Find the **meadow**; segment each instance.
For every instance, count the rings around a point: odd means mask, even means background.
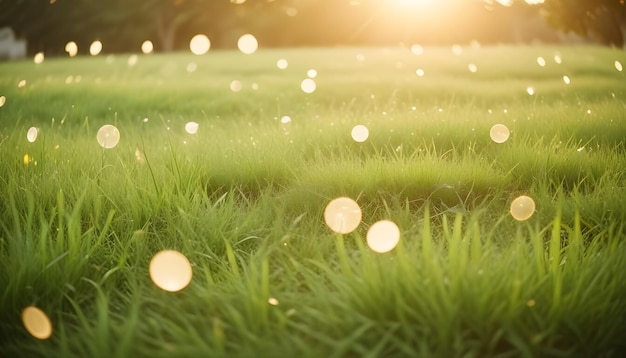
[[[407,47],[387,48],[262,49],[253,54],[212,50],[207,54],[110,55],[47,58],[39,65],[30,60],[0,64],[0,356],[13,357],[525,357],[619,357],[626,349],[626,147],[626,52],[598,47],[465,47],[460,49],[426,47],[418,56]],[[190,284],[178,292],[167,292],[154,285],[148,270],[152,257],[161,250],[177,250],[191,262],[193,274]],[[362,221],[354,232],[336,235],[324,222],[324,209],[331,200],[343,196],[356,200],[362,211]],[[402,233],[397,247],[386,253],[373,252],[366,243],[367,230],[379,220],[393,220]],[[52,336],[40,340],[29,334],[22,321],[22,311],[31,305],[40,308],[52,322]],[[516,220],[509,211],[512,200],[521,195],[533,197],[537,208],[528,220]],[[119,130],[120,144],[107,150],[95,139],[100,126],[111,124]],[[511,129],[508,141],[496,144],[490,137],[490,128],[500,123]],[[350,137],[355,125],[367,126],[369,137],[361,143]],[[315,91],[305,94],[300,83],[314,74]],[[287,68],[277,68],[279,58],[287,60]]]

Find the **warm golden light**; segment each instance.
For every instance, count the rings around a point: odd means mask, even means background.
[[[6,102],[6,97],[4,96],[0,96],[0,107],[3,107]]]
[[[369,131],[367,127],[363,125],[357,125],[351,130],[351,135],[354,141],[359,142],[365,142],[369,136]]]
[[[196,34],[198,35],[193,36],[190,42],[189,46],[192,53],[196,55],[204,55],[209,51],[210,47],[210,42],[209,38],[205,35],[201,34]]]
[[[316,89],[316,84],[314,80],[310,78],[305,78],[301,83],[301,87],[302,91],[308,94],[313,93]]]
[[[18,83],[18,88],[22,88],[25,87],[27,82],[25,81],[27,80],[20,80]]]
[[[100,145],[101,146],[106,149],[114,148],[119,142],[120,138],[120,134],[117,128],[112,125],[108,124],[103,126],[98,130],[97,135],[97,140]]]
[[[34,59],[33,60],[35,64],[39,64],[43,63],[44,59],[44,54],[43,52],[39,52],[34,55]]]
[[[100,54],[102,50],[103,46],[101,42],[101,41],[96,40],[91,43],[89,51],[91,56],[96,56]]]
[[[186,257],[181,253],[173,250],[164,250],[157,253],[152,259],[149,266],[149,271],[151,279],[156,286],[166,291],[175,292],[182,290],[191,282],[192,276],[192,268],[190,263]]]
[[[510,133],[509,129],[504,125],[502,124],[495,124],[490,130],[490,138],[496,143],[500,144],[505,142],[509,139]]]
[[[27,132],[27,138],[28,142],[35,142],[36,138],[37,140],[38,133],[38,129],[35,127],[30,127],[28,131]]]
[[[307,77],[312,78],[318,77],[317,76],[317,70],[313,69],[309,69],[307,72]]]
[[[288,66],[288,61],[284,59],[279,59],[277,62],[277,67],[280,69],[286,69]]]
[[[422,46],[418,44],[413,44],[411,47],[411,52],[415,55],[419,56],[423,54],[424,52],[424,50]]]
[[[32,161],[32,157],[27,154],[25,154],[23,158],[23,162],[26,166],[27,165]]]
[[[147,40],[142,43],[141,48],[142,53],[146,54],[150,54],[153,52],[154,48],[153,44],[151,41]]]
[[[367,233],[367,244],[374,252],[383,253],[390,251],[395,248],[399,241],[400,237],[400,231],[398,227],[393,221],[383,220],[377,222],[370,227]]]
[[[249,34],[244,34],[239,38],[238,43],[238,47],[241,52],[245,54],[252,54],[256,51],[258,47],[258,43],[256,38],[253,35]]]
[[[571,82],[570,78],[566,75],[564,77],[563,75],[563,80],[565,84],[569,85]]]
[[[25,308],[22,312],[22,322],[27,331],[34,337],[43,340],[50,338],[52,334],[52,325],[50,320],[44,311],[34,306],[30,306]]]
[[[476,73],[478,69],[476,64],[470,63],[468,66],[469,71],[473,73]]]
[[[199,127],[199,124],[196,122],[191,121],[191,122],[186,123],[185,127],[185,131],[190,134],[196,134]]]
[[[138,61],[138,56],[134,54],[132,55],[130,55],[127,62],[130,67],[134,66],[136,65]]]
[[[232,80],[230,84],[230,90],[233,92],[237,92],[241,91],[242,87],[243,87],[242,84],[239,80]]]
[[[616,67],[617,71],[620,71],[620,73],[623,69],[623,67],[620,61],[616,60],[614,63],[615,69]]]
[[[526,90],[528,94],[528,95],[533,96],[535,93],[535,89],[533,87],[529,86],[529,88],[528,86]]]
[[[68,41],[65,46],[65,50],[68,54],[71,58],[72,57],[76,56],[78,52],[78,48],[77,44],[73,41]]]
[[[520,196],[513,200],[510,207],[510,212],[514,219],[519,221],[523,221],[529,219],[533,214],[535,210],[535,202],[531,197],[527,196]]]
[[[420,69],[416,70],[416,72],[417,76],[422,77],[423,77],[425,73],[423,69]]]
[[[536,60],[538,65],[541,67],[545,67],[546,63],[545,59],[543,57],[539,56]]]
[[[362,213],[358,204],[353,200],[347,197],[340,197],[329,202],[325,209],[324,214],[325,224],[333,231],[340,234],[346,234],[355,230],[361,222]]]

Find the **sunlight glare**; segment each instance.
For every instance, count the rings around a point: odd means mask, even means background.
[[[302,91],[308,94],[313,93],[316,89],[316,84],[314,80],[310,78],[305,78],[301,83],[301,87]]]
[[[34,337],[41,340],[45,340],[51,337],[52,333],[52,326],[51,322],[46,313],[37,307],[33,306],[27,306],[22,312],[21,319],[22,317],[22,322],[27,331]]]
[[[33,60],[35,64],[39,64],[43,63],[44,59],[44,54],[43,52],[39,52],[34,55],[34,59]]]
[[[476,64],[470,63],[468,66],[469,71],[473,73],[476,73],[478,69]]]
[[[190,49],[193,54],[198,55],[202,55],[206,54],[209,50],[211,44],[209,39],[206,35],[200,34],[196,34],[198,35],[193,36],[189,44]]]
[[[286,69],[288,66],[288,61],[284,59],[279,59],[276,64],[279,69]]]
[[[423,54],[424,53],[424,49],[421,45],[417,44],[413,44],[411,47],[411,51],[414,55],[419,56]]]
[[[360,142],[365,142],[369,136],[369,131],[367,127],[363,125],[357,125],[352,129],[351,133],[352,139],[357,142],[362,143]]]
[[[571,81],[570,78],[566,75],[564,75],[563,78],[564,83],[568,85],[572,82]]]
[[[149,271],[151,279],[156,286],[166,291],[172,292],[176,292],[181,290],[188,286],[192,278],[192,268],[188,259],[180,252],[172,250],[163,250],[154,255],[149,265]]]
[[[230,84],[230,90],[233,92],[237,92],[241,91],[242,87],[243,87],[242,84],[239,80],[232,80]]]
[[[70,41],[66,43],[65,48],[65,50],[71,58],[77,55],[78,51],[78,47],[75,41]]]
[[[189,121],[191,122],[187,122],[185,126],[185,131],[190,134],[196,134],[198,129],[199,125],[197,122]]]
[[[120,134],[118,129],[114,126],[109,124],[105,124],[99,129],[97,133],[97,140],[100,145],[101,146],[106,149],[110,149],[115,147],[119,142],[120,138]]]
[[[241,52],[245,54],[253,54],[258,48],[258,43],[256,38],[251,34],[244,34],[239,38],[238,43],[238,47]]]
[[[529,86],[529,88],[528,86],[526,90],[528,94],[528,95],[533,96],[535,93],[535,89],[533,87]]]
[[[317,71],[314,69],[309,69],[307,72],[307,77],[311,78],[315,78],[317,75]]]
[[[398,227],[394,222],[387,220],[383,220],[377,222],[370,227],[366,235],[367,243],[370,249],[378,253],[383,253],[388,252],[395,248],[399,241],[400,237],[400,231]]]
[[[497,124],[493,126],[492,126],[490,130],[490,138],[491,138],[493,142],[500,144],[505,142],[509,139],[510,133],[509,129],[504,125],[502,124]]]
[[[533,214],[535,210],[535,202],[531,197],[523,195],[524,196],[520,196],[513,200],[510,207],[510,212],[514,219],[519,221],[523,221],[529,219]]]
[[[617,70],[617,71],[622,72],[623,68],[623,67],[620,61],[616,60],[615,59],[614,65]]]
[[[91,56],[96,56],[100,54],[102,50],[103,46],[101,41],[96,40],[91,43],[89,51]]]
[[[27,132],[27,138],[28,142],[32,143],[36,141],[38,134],[38,129],[35,127],[30,127]]]
[[[353,199],[346,197],[339,197],[329,202],[325,209],[324,214],[325,224],[333,231],[340,234],[347,234],[355,230],[361,222],[362,214],[360,207]]]
[[[0,96],[0,107],[3,107],[6,102],[6,97],[4,96]]]
[[[417,76],[422,77],[423,77],[425,73],[423,69],[420,69],[416,70],[416,72]]]

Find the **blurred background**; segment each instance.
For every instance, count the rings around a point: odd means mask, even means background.
[[[211,40],[211,48],[234,48],[241,34],[252,33],[262,47],[406,45],[417,43],[424,45],[464,44],[476,41],[482,44],[514,44],[590,42],[623,48],[626,25],[626,7],[623,0],[105,0],[0,0],[0,28],[4,28],[0,41],[23,41],[27,55],[44,51],[47,56],[66,55],[65,46],[70,41],[75,42],[83,55],[94,40],[102,41],[104,53],[139,52],[143,41],[151,41],[155,52],[165,52],[189,49],[189,40],[196,34],[205,34]]]

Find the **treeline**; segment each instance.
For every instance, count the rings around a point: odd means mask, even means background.
[[[170,51],[188,48],[188,41],[195,34],[202,33],[210,37],[212,48],[227,48],[236,46],[236,38],[245,33],[253,33],[263,47],[358,45],[395,45],[399,43],[445,44],[464,43],[475,40],[485,43],[514,43],[535,41],[552,42],[559,40],[557,34],[548,27],[540,14],[541,5],[530,5],[523,1],[514,1],[506,6],[497,1],[481,0],[444,0],[422,1],[393,0],[103,0],[0,0],[0,27],[9,26],[21,37],[27,39],[30,53],[44,51],[48,54],[62,54],[67,41],[74,41],[82,48],[87,48],[92,41],[99,40],[103,43],[105,52],[136,52],[144,40],[152,40],[156,51]],[[565,22],[553,16],[557,27]],[[551,0],[555,3],[567,0]],[[599,2],[620,0],[598,0]]]

